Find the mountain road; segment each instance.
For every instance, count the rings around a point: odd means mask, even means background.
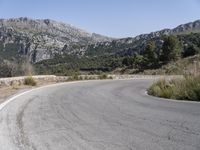
[[[200,103],[196,102],[186,102],[171,100],[167,100],[150,96],[146,94],[146,89],[155,81],[152,79],[130,79],[128,80],[112,80],[64,83],[52,85],[34,89],[13,97],[6,104],[2,104],[0,108],[0,150],[200,150]]]

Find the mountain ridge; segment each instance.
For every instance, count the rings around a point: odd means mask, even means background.
[[[144,47],[148,40],[155,38],[159,38],[163,36],[174,34],[183,34],[193,32],[200,32],[200,20],[198,20],[184,24],[182,24],[172,29],[165,29],[147,34],[142,34],[135,37],[124,38],[118,39],[112,38],[98,34],[94,33],[90,33],[84,30],[75,27],[67,23],[59,22],[49,19],[33,19],[25,17],[19,17],[21,18],[0,19],[0,51],[5,52],[9,52],[11,46],[14,54],[18,53],[20,55],[24,56],[28,56],[29,61],[33,63],[48,59],[54,58],[55,55],[65,55],[63,54],[71,55],[75,55],[79,57],[84,56],[92,56],[109,54],[118,53],[133,53],[139,51]],[[159,43],[163,41],[158,40]]]
[[[194,29],[197,30],[195,29],[199,30],[200,33],[200,19],[197,20],[192,22],[191,22],[179,25],[174,28],[168,28],[156,31],[144,34],[140,34],[140,35],[133,37],[137,39],[143,37],[145,37],[149,35],[151,36],[151,39],[153,37],[166,35],[173,34],[177,34],[184,33],[186,31],[193,31]]]
[[[16,28],[21,29],[19,28],[23,29],[23,27],[27,28],[32,27],[32,31],[34,31],[36,25],[37,28],[40,27],[38,30],[44,31],[45,30],[49,30],[44,26],[45,24],[47,28],[48,27],[53,26],[55,28],[64,28],[78,31],[84,35],[91,37],[96,35],[101,36],[108,38],[110,37],[105,36],[95,33],[91,33],[82,29],[78,28],[77,27],[70,24],[59,21],[57,21],[50,19],[34,19],[26,17],[21,17],[17,18],[1,19],[0,20],[0,26],[3,27],[3,26],[8,27],[12,27],[16,29]],[[43,22],[43,26],[42,24]]]
[[[146,45],[147,41],[154,39],[158,39],[156,40],[157,45],[162,45],[162,37],[165,36],[173,35],[188,34],[194,32],[200,32],[200,20],[195,20],[197,21],[186,23],[187,24],[182,24],[174,28],[170,29],[165,29],[153,32],[151,32],[148,34],[141,34],[137,36],[133,37],[123,38],[114,40],[111,42],[103,42],[97,43],[89,46],[93,48],[89,48],[88,52],[87,50],[86,53],[86,54],[91,55],[99,54],[102,52],[96,52],[101,48],[103,47],[103,50],[106,54],[107,52],[112,54],[115,53],[119,53],[123,55],[131,55],[135,53],[137,53],[143,50]],[[114,51],[110,50],[113,49],[114,49]]]
[[[98,42],[110,41],[114,39],[94,33],[89,33],[81,29],[72,26],[68,24],[63,23],[48,19],[31,19],[24,17],[19,18],[5,19],[0,19],[0,41],[3,45],[4,49],[6,44],[17,44],[20,49],[15,49],[25,55],[29,55],[29,61],[36,62],[54,57],[55,54],[59,54],[61,55],[65,53],[69,54],[77,52],[81,53],[83,47],[89,44],[92,44]]]

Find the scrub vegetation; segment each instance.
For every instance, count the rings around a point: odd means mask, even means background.
[[[24,85],[35,86],[37,85],[37,83],[35,79],[31,76],[27,77],[24,79]]]
[[[200,101],[200,77],[199,75],[197,76],[187,76],[181,79],[173,79],[169,80],[165,79],[162,79],[153,84],[148,90],[148,94],[159,97],[171,99],[184,100],[196,101]]]

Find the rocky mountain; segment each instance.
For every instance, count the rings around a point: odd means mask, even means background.
[[[162,37],[166,35],[177,34],[185,34],[193,32],[200,32],[200,20],[193,22],[181,25],[173,29],[166,29],[148,34],[144,34],[131,38],[115,39],[104,36],[94,33],[89,33],[85,31],[72,26],[68,24],[58,22],[48,19],[41,19],[19,18],[15,18],[13,19],[0,19],[0,58],[7,59],[15,59],[21,56],[24,56],[30,60],[28,61],[35,63],[44,60],[54,58],[55,55],[72,54],[78,56],[85,56],[90,57],[94,56],[115,54],[124,55],[131,55],[135,53],[138,53],[143,50],[148,40],[156,39],[156,45],[162,45]]]
[[[134,37],[138,40],[139,39],[149,39],[162,36],[167,35],[176,34],[174,35],[185,34],[193,32],[200,32],[200,20],[196,20],[196,21],[184,24],[178,26],[173,29],[164,29],[160,31],[152,32],[149,34],[144,34]]]
[[[92,34],[85,31],[72,26],[68,24],[62,23],[47,19],[42,20],[37,18],[36,20],[28,18],[16,18],[14,19],[0,19],[0,51],[2,51],[0,54],[6,51],[14,51],[19,54],[28,56],[29,60],[32,62],[38,62],[42,60],[53,58],[57,54],[61,55],[65,53],[70,54],[83,55],[86,45],[94,44],[98,42],[112,41],[113,39],[108,37],[93,33]]]
[[[165,29],[147,34],[142,34],[137,36],[133,38],[128,37],[130,38],[117,39],[110,42],[106,41],[107,42],[100,42],[90,45],[89,46],[85,54],[89,56],[93,56],[105,54],[117,54],[115,53],[122,55],[131,55],[134,53],[138,53],[143,50],[146,45],[147,41],[153,39],[155,40],[158,47],[162,45],[162,37],[164,36],[173,35],[177,35],[193,33],[200,33],[200,20],[198,20],[196,21],[180,25],[173,29]]]

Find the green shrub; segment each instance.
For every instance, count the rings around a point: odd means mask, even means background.
[[[161,94],[161,90],[159,86],[157,85],[153,85],[149,88],[148,93],[148,94],[160,97]]]
[[[79,75],[78,80],[84,80],[84,79],[81,75],[80,77]]]
[[[108,79],[113,79],[113,77],[111,76],[109,76]]]
[[[89,80],[89,77],[86,75],[84,78],[84,80]]]
[[[156,84],[155,82],[150,88],[148,92],[149,94],[165,98],[171,98],[173,94],[173,88],[169,81],[162,79],[163,80],[159,80]]]
[[[184,95],[185,98],[189,100],[191,100],[200,101],[200,76],[196,77],[188,76],[187,78],[186,76],[185,85],[186,91]]]
[[[103,75],[99,75],[99,79],[101,80],[106,79],[108,79],[108,75],[106,74],[101,74]]]
[[[37,85],[37,83],[34,78],[30,76],[31,77],[26,77],[24,80],[24,85],[35,86]]]
[[[73,78],[71,77],[67,77],[69,78],[65,81],[73,81]]]
[[[79,80],[79,76],[77,75],[75,75],[71,78],[73,78],[73,80]]]
[[[89,76],[89,78],[87,79],[91,80],[95,80],[95,77],[93,76]]]

